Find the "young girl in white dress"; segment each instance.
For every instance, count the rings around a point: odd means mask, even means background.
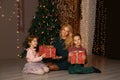
[[[43,74],[49,72],[49,68],[42,62],[42,60],[45,56],[45,54],[44,54],[40,56],[38,54],[36,51],[35,47],[37,47],[38,43],[38,41],[37,43],[38,38],[34,36],[29,36],[27,41],[29,46],[29,48],[27,50],[26,58],[27,62],[24,66],[23,71],[23,73],[30,73],[39,74]]]

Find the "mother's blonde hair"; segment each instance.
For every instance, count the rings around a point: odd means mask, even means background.
[[[67,37],[66,35],[65,44],[65,49],[68,49],[72,44],[72,36],[73,30],[71,25],[69,24],[62,24],[61,27],[60,34],[60,38],[62,38],[61,30],[62,31],[66,26],[69,30]]]

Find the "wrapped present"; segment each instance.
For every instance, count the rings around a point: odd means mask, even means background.
[[[73,64],[85,64],[85,52],[83,51],[73,51],[71,54],[70,59],[70,63]]]
[[[41,55],[45,53],[46,55],[45,59],[46,58],[55,58],[56,56],[56,48],[52,46],[42,45],[44,46],[39,46],[39,52],[38,50],[39,55]]]

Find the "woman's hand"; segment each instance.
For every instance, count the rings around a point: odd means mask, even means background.
[[[63,57],[61,56],[57,56],[53,59],[61,59]]]

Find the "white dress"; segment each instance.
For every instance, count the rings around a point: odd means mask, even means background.
[[[23,71],[25,73],[36,73],[36,72],[44,70],[44,68],[47,68],[47,71],[46,72],[49,70],[47,66],[42,62],[42,57],[41,57],[36,53],[35,49],[32,49],[28,48],[27,51],[27,55],[26,56],[27,62],[24,66]]]

